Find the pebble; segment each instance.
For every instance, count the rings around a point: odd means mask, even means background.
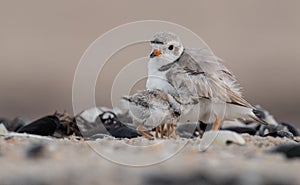
[[[105,129],[108,131],[111,136],[118,138],[134,138],[140,136],[135,129],[131,128],[119,121],[117,116],[112,112],[110,111],[106,111],[99,115],[95,122],[97,122],[104,125]]]
[[[25,125],[26,122],[25,118],[21,117],[17,117],[13,119],[7,129],[10,131],[16,131],[18,130]]]
[[[25,133],[39,135],[44,136],[48,136],[53,135],[59,126],[60,123],[58,118],[56,116],[50,115],[51,116],[46,116],[39,119],[31,123],[20,128],[17,132],[20,133]]]
[[[289,132],[290,131],[295,137],[300,136],[300,134],[297,128],[293,125],[289,123],[282,122],[281,124],[287,128]]]
[[[291,132],[283,130],[279,130],[279,131],[272,132],[264,135],[264,137],[270,136],[275,137],[281,137],[281,138],[285,137],[291,139],[295,138],[294,137],[294,136]]]
[[[0,134],[2,135],[6,135],[8,132],[5,126],[3,126],[5,125],[1,123],[0,126]]]
[[[247,134],[251,135],[255,135],[257,131],[255,128],[248,127],[244,126],[246,127],[236,126],[229,126],[231,127],[227,127],[221,130],[226,130],[235,132],[241,134],[247,133]]]
[[[12,120],[11,120],[4,118],[0,118],[0,123],[3,123],[7,130],[10,131],[16,131],[21,128],[21,127],[25,125],[26,121],[25,118],[21,117],[17,117],[15,118]]]
[[[44,154],[45,146],[43,144],[39,143],[33,143],[35,144],[30,144],[26,150],[26,157],[31,158],[39,158],[43,156]]]
[[[271,153],[280,153],[284,154],[287,158],[300,158],[300,144],[288,143],[284,143],[286,144],[282,144],[277,146],[270,150]]]
[[[252,173],[240,175],[231,174],[223,175],[218,175],[217,173],[213,173],[209,174],[204,172],[194,172],[191,174],[185,174],[169,173],[151,174],[143,178],[142,184],[149,185],[166,185],[164,184],[180,185],[184,184],[185,185],[209,185],[213,184],[224,185],[250,185],[254,184],[259,185],[267,184],[286,185],[291,185],[296,184],[292,180],[288,179],[280,179],[279,177],[267,178],[263,177],[260,173]]]
[[[202,138],[201,143],[201,148],[205,149],[212,144],[215,145],[222,146],[226,146],[229,144],[233,144],[244,145],[246,142],[244,138],[240,135],[234,132],[230,131],[221,130],[219,131],[209,131],[205,132]]]

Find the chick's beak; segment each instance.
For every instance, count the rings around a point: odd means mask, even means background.
[[[155,49],[154,49],[152,53],[150,54],[150,58],[153,58],[158,56],[162,54],[161,53],[159,50]]]

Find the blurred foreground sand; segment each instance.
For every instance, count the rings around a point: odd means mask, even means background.
[[[24,184],[29,184],[33,185],[40,184],[46,185],[51,184],[73,184],[77,185],[86,184],[128,184],[132,185],[143,184],[247,184],[300,184],[300,178],[299,174],[300,166],[300,159],[288,160],[283,156],[279,154],[267,154],[266,151],[278,144],[292,141],[285,139],[268,137],[264,138],[256,136],[242,135],[247,142],[245,146],[230,145],[225,147],[216,146],[212,146],[205,152],[199,152],[198,147],[201,140],[183,139],[158,140],[150,141],[144,138],[126,139],[119,140],[109,137],[92,141],[83,141],[64,139],[42,139],[19,137],[8,138],[0,137],[0,150],[1,154],[0,158],[1,168],[0,174],[1,184],[9,185]],[[139,160],[144,161],[151,161],[154,157],[159,157],[173,156],[162,162],[150,166],[138,167],[132,167],[119,164],[110,160],[126,163],[130,163]],[[39,144],[43,147],[28,153],[29,147]],[[176,148],[184,143],[183,149],[179,151],[176,155],[172,156]],[[152,144],[157,143],[149,147],[131,147],[143,145]],[[102,156],[93,151],[91,145],[97,151],[102,154]],[[112,154],[106,156],[109,160],[103,158],[107,154]]]

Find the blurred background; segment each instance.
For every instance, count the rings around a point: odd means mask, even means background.
[[[299,51],[300,47],[300,10],[300,1],[296,0],[243,0],[229,0],[225,1],[209,0],[204,1],[200,0],[179,2],[158,0],[146,1],[137,0],[109,1],[60,1],[56,0],[50,1],[29,0],[23,1],[9,0],[11,1],[0,0],[0,116],[11,118],[21,115],[33,119],[46,114],[52,113],[56,110],[72,112],[72,83],[76,67],[86,48],[97,38],[114,27],[133,21],[148,19],[153,19],[169,21],[182,25],[190,29],[198,35],[207,43],[217,56],[221,57],[228,68],[236,75],[244,90],[244,97],[253,104],[259,104],[268,110],[280,121],[286,121],[300,125],[299,97],[300,91],[299,81],[300,59]],[[126,56],[126,52],[112,59],[121,62],[104,68],[105,72],[99,76],[96,91],[97,104],[103,106],[110,106],[110,91],[112,82],[117,72],[128,61],[119,56]],[[128,49],[132,52],[138,52],[146,57],[149,53],[149,47],[144,46]]]

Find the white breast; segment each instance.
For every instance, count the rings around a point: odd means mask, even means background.
[[[158,89],[168,94],[174,94],[175,92],[175,90],[171,84],[167,81],[166,74],[168,72],[164,71],[162,72],[157,70],[163,65],[164,65],[162,62],[154,58],[148,62],[148,77],[146,85],[146,88],[149,90],[154,89]]]

